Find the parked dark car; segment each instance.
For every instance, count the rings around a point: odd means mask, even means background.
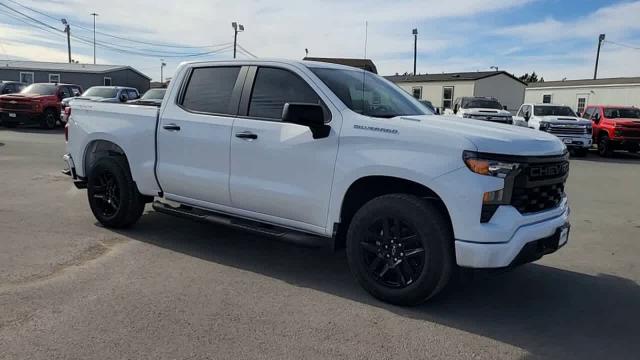
[[[79,96],[82,92],[82,88],[78,85],[70,84],[40,83],[35,83],[26,87],[19,93],[0,95],[0,115],[3,125],[10,127],[15,127],[21,123],[28,124],[35,123],[46,129],[52,129],[56,127],[60,117],[62,99],[72,97],[75,93]]]
[[[0,94],[4,95],[5,94],[19,93],[26,85],[26,84],[20,82],[12,81],[0,81]]]
[[[151,89],[146,92],[141,98],[137,100],[129,101],[129,103],[140,105],[147,105],[160,106],[166,93],[166,89]]]
[[[62,100],[61,107],[61,112],[60,116],[61,122],[66,123],[67,117],[65,110],[72,100],[75,101],[93,101],[117,103],[120,102],[125,102],[138,99],[140,96],[138,90],[130,87],[110,86],[95,86],[88,89],[80,96],[66,98]]]

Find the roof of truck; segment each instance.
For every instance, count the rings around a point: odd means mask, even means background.
[[[361,69],[350,66],[326,62],[303,60],[295,60],[275,58],[262,58],[260,59],[249,59],[227,60],[194,61],[183,62],[181,65],[204,64],[229,63],[236,63],[240,65],[245,64],[249,65],[254,64],[277,63],[293,65],[299,65],[307,67],[320,68],[328,68],[350,70],[363,70]]]

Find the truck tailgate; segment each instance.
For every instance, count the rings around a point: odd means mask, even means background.
[[[69,140],[67,144],[67,150],[73,158],[76,165],[76,171],[79,176],[86,176],[85,162],[86,150],[91,143],[96,140],[112,142],[121,148],[127,156],[133,178],[137,185],[140,192],[149,195],[157,194],[160,190],[155,177],[155,139],[156,127],[159,109],[156,107],[148,106],[80,101],[70,103],[72,111],[69,120]]]

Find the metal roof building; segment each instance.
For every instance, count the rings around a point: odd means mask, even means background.
[[[525,94],[525,102],[530,103],[551,103],[568,105],[578,112],[582,113],[586,105],[593,104],[627,105],[636,106],[640,106],[640,77],[622,77],[618,78],[586,79],[577,80],[550,81],[530,83]]]
[[[418,99],[431,101],[434,106],[442,109],[451,108],[455,99],[461,97],[474,96],[495,97],[511,111],[516,112],[524,100],[526,83],[505,71],[480,71],[476,72],[438,73],[429,74],[384,76],[385,78],[395,83],[404,90],[408,92]]]
[[[86,89],[92,86],[107,85],[135,87],[141,92],[143,92],[149,89],[151,80],[148,76],[129,66],[121,65],[87,64],[65,63],[12,60],[0,60],[0,80],[20,81],[28,84],[35,83],[50,82],[76,84],[81,86]]]

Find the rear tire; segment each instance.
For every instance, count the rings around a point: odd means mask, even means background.
[[[607,135],[603,135],[599,138],[598,147],[598,152],[600,156],[605,157],[610,157],[612,154],[611,144],[609,139]]]
[[[347,233],[347,256],[350,268],[357,281],[373,296],[385,302],[400,305],[417,305],[436,295],[448,283],[454,265],[453,238],[448,221],[442,213],[433,203],[425,201],[415,196],[404,194],[391,194],[378,197],[368,202],[357,211],[352,220]]]
[[[92,211],[96,219],[106,227],[115,228],[122,228],[127,227],[135,223],[143,213],[145,205],[145,197],[139,193],[130,173],[128,165],[125,158],[120,156],[106,156],[96,161],[89,174],[87,188],[88,199]]]
[[[42,124],[40,124],[42,128],[51,130],[56,128],[58,117],[53,109],[47,109],[42,116],[41,123]]]

